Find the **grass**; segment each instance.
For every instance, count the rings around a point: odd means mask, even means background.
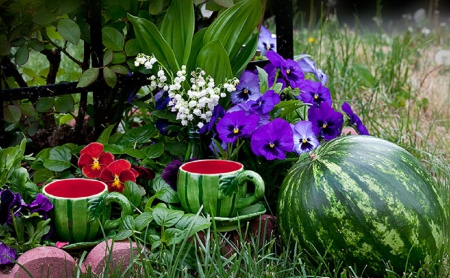
[[[294,35],[294,44],[295,54],[308,53],[329,77],[328,86],[332,93],[336,108],[344,101],[349,102],[365,123],[372,135],[387,139],[400,145],[415,155],[433,174],[438,182],[441,197],[446,201],[450,199],[450,169],[449,165],[450,151],[450,77],[450,67],[439,66],[433,58],[439,49],[450,49],[450,32],[440,27],[431,30],[430,34],[426,35],[412,23],[408,23],[414,30],[399,32],[394,29],[385,30],[381,26],[376,30],[367,31],[362,24],[354,28],[340,25],[336,20],[329,19],[308,30],[302,26],[297,26]],[[142,267],[146,277],[361,277],[362,270],[355,270],[342,262],[335,262],[334,267],[322,262],[313,265],[296,245],[288,250],[281,248],[279,238],[272,238],[260,247],[258,236],[252,237],[246,242],[246,231],[239,233],[238,245],[234,244],[230,238],[211,229],[205,234],[206,241],[197,236],[194,244],[186,239],[183,250],[167,250],[166,256],[162,253],[159,261],[142,252],[133,263]],[[447,254],[436,263],[443,265],[443,271],[440,275],[418,271],[401,275],[389,271],[386,277],[441,277],[447,274]],[[139,277],[143,275],[133,268],[128,268],[125,274],[110,269],[108,277]],[[221,252],[221,246],[231,245],[232,255],[226,256]],[[186,261],[194,258],[194,268],[190,268]],[[93,274],[77,274],[81,277],[97,277]],[[273,27],[271,20],[267,20],[268,27]],[[445,253],[450,254],[448,248]]]

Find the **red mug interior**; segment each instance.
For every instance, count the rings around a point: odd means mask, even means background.
[[[81,198],[88,197],[99,194],[107,188],[106,184],[102,182],[97,180],[84,179],[67,179],[54,181],[45,186],[44,190],[46,193],[55,197],[66,198]]]
[[[237,171],[242,169],[243,165],[235,161],[225,160],[196,160],[198,161],[193,161],[183,164],[180,169],[187,172],[197,174],[221,174],[233,172]]]

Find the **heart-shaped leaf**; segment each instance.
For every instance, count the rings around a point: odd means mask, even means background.
[[[58,32],[61,36],[61,37],[75,45],[77,45],[79,41],[81,36],[81,32],[80,28],[76,22],[70,19],[67,18],[63,18],[58,21],[57,28]]]

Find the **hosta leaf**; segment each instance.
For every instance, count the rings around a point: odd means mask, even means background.
[[[59,34],[66,40],[72,43],[72,44],[77,45],[80,39],[81,33],[81,32],[80,28],[76,22],[72,20],[67,18],[63,18],[58,21],[57,28]]]
[[[207,75],[211,75],[214,79],[214,81],[218,84],[224,83],[226,79],[232,79],[233,75],[229,59],[227,53],[223,47],[222,43],[218,40],[214,40],[206,44],[202,49],[198,55],[196,65],[205,71]]]
[[[15,105],[7,105],[5,109],[4,107],[4,118],[7,122],[12,123],[14,124],[19,122],[21,117],[22,113],[19,107]]]
[[[105,81],[109,87],[114,88],[117,82],[117,76],[115,72],[108,67],[104,67],[103,70],[103,76]]]
[[[77,87],[86,87],[92,84],[97,80],[99,73],[99,68],[91,68],[87,70],[81,75],[81,76],[79,81],[77,85]]]
[[[123,34],[116,29],[112,27],[102,27],[102,41],[104,45],[108,48],[113,50],[114,51],[119,51],[123,50],[124,44],[124,38]]]
[[[63,96],[56,97],[55,100],[54,104],[55,106],[55,110],[60,113],[66,113],[73,112],[74,110],[74,101],[72,95],[61,95]]]
[[[164,67],[173,72],[177,72],[180,68],[175,57],[175,55],[171,47],[165,40],[162,36],[157,27],[150,21],[146,19],[128,15],[129,20],[133,25],[140,51],[149,55],[153,53],[158,61],[162,63]]]
[[[194,6],[192,0],[184,0],[182,1],[172,1],[171,4],[167,10],[162,22],[160,30],[161,34],[165,39],[172,49],[179,65],[186,65],[191,49],[192,40],[194,32],[195,22]]]

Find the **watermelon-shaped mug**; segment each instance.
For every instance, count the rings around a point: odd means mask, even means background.
[[[101,233],[100,225],[102,225],[104,230],[108,230],[116,228],[120,225],[121,218],[110,220],[111,214],[111,203],[117,203],[121,208],[121,217],[132,214],[131,204],[125,196],[116,192],[109,193],[107,185],[103,182],[98,180],[81,178],[68,178],[70,179],[55,180],[44,186],[42,190],[44,195],[48,197],[54,206],[51,216],[54,225],[58,240],[72,243],[93,241],[99,237]],[[99,218],[93,218],[89,210],[93,203],[102,199],[105,202],[96,202],[104,206],[104,210]]]
[[[197,213],[203,205],[202,211],[216,217],[233,217],[238,215],[238,210],[254,204],[263,198],[265,190],[265,185],[263,180],[259,174],[250,170],[245,170],[241,163],[229,160],[207,159],[202,160],[197,160],[185,163],[178,169],[177,185],[177,189],[183,209],[187,212]],[[249,187],[247,182],[253,183],[254,192],[246,192]]]

